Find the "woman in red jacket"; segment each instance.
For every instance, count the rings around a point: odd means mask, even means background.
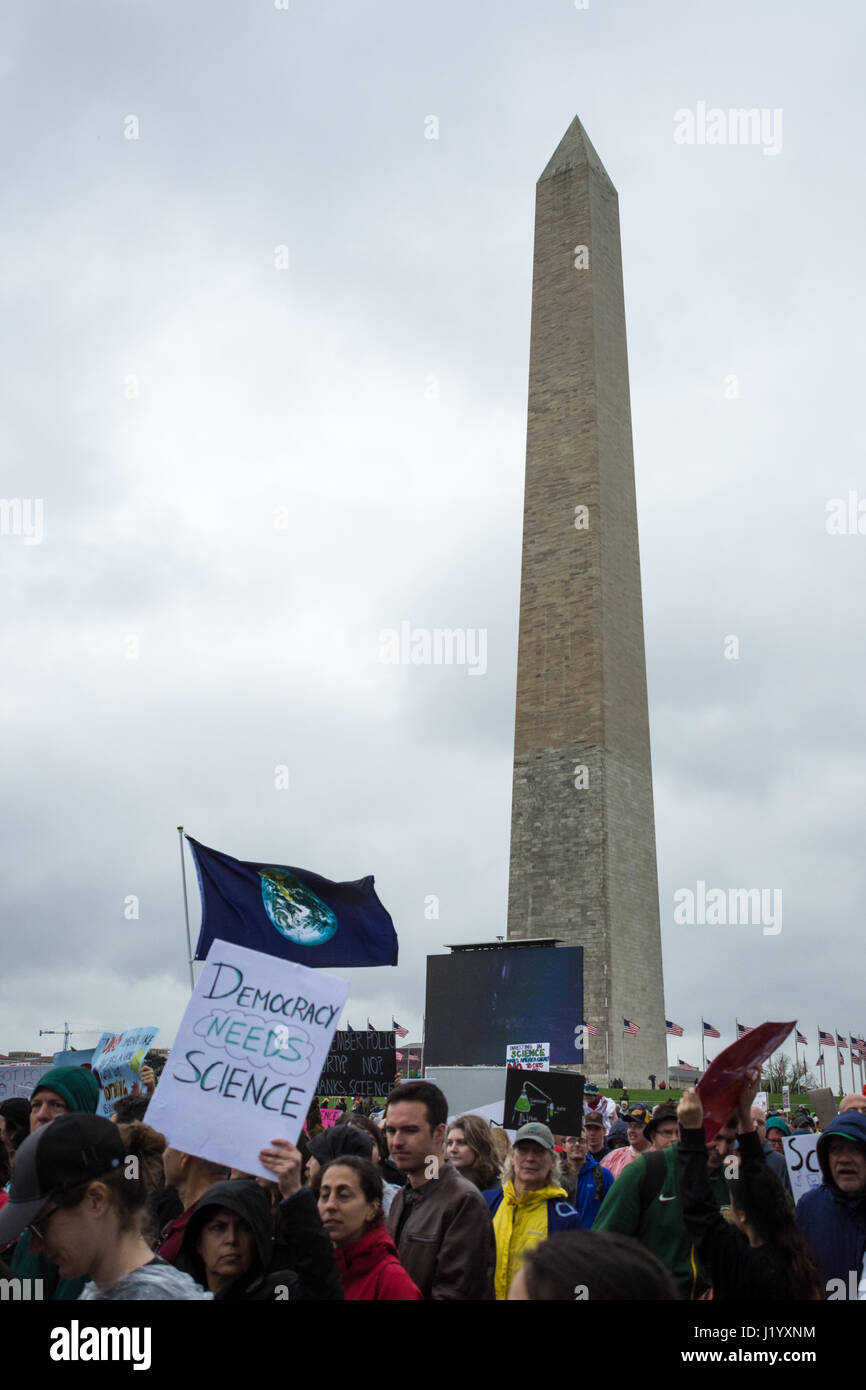
[[[353,1155],[345,1155],[328,1163],[321,1172],[318,1202],[319,1215],[332,1240],[346,1300],[422,1300],[422,1295],[401,1264],[394,1244],[384,1224],[382,1213],[383,1184],[379,1172],[370,1160]]]

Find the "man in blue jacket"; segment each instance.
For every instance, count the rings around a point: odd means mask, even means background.
[[[600,1162],[588,1153],[586,1127],[579,1136],[568,1136],[564,1142],[569,1171],[563,1180],[569,1199],[577,1206],[583,1228],[588,1230],[592,1227],[605,1196],[614,1181],[614,1175]]]
[[[823,1178],[822,1186],[805,1194],[797,1204],[796,1219],[810,1240],[818,1267],[820,1282],[828,1299],[856,1299],[858,1282],[866,1253],[866,1115],[857,1111],[848,1111],[839,1114],[819,1137],[817,1151]]]

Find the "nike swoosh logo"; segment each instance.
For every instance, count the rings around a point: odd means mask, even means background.
[[[659,1202],[667,1202],[671,1201],[676,1200],[676,1194],[670,1196],[665,1196],[659,1195]]]

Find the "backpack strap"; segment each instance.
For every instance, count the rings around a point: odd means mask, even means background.
[[[597,1164],[592,1171],[592,1174],[594,1183],[596,1200],[599,1202],[603,1201],[605,1194],[604,1188],[603,1169],[601,1164]]]
[[[666,1151],[653,1150],[644,1155],[644,1172],[641,1179],[639,1189],[639,1199],[641,1217],[652,1202],[662,1191],[667,1173]]]

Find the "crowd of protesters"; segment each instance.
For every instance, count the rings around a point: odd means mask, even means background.
[[[0,1255],[3,1278],[37,1281],[38,1296],[58,1300],[322,1301],[696,1299],[774,1301],[866,1298],[866,1095],[848,1095],[816,1141],[822,1181],[794,1205],[781,1139],[793,1129],[815,1129],[814,1119],[802,1108],[786,1119],[755,1106],[758,1074],[746,1078],[735,1113],[707,1140],[701,1099],[695,1090],[653,1109],[624,1095],[618,1105],[588,1085],[580,1133],[560,1136],[536,1120],[523,1125],[510,1141],[504,1130],[471,1113],[449,1118],[447,1098],[433,1082],[408,1081],[392,1089],[383,1112],[341,1105],[336,1125],[324,1129],[315,1105],[297,1145],[276,1137],[258,1156],[268,1180],[172,1148],[146,1121],[147,1095],[123,1098],[111,1120],[96,1115],[99,1087],[88,1069],[59,1066],[45,1073],[29,1098],[0,1103]]]

